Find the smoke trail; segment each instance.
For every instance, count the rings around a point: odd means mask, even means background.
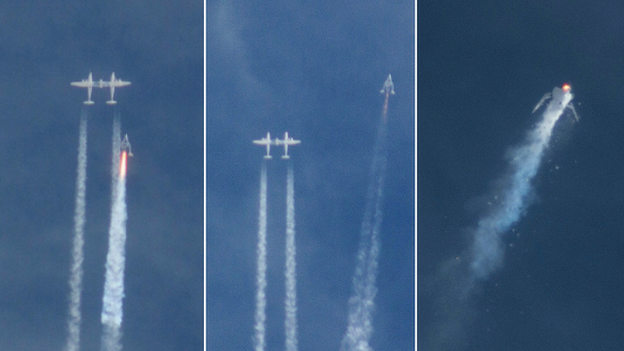
[[[112,193],[111,197],[111,201],[114,202],[116,197],[116,190],[119,178],[120,149],[121,141],[120,134],[121,136],[121,128],[120,115],[115,106],[113,119],[112,134],[112,153],[111,184]]]
[[[260,193],[259,224],[257,254],[257,274],[256,283],[257,287],[256,302],[254,345],[255,351],[264,351],[265,347],[265,323],[266,317],[265,313],[266,305],[266,284],[267,286],[266,275],[267,266],[266,259],[266,241],[267,219],[267,179],[266,162],[263,161],[261,170]]]
[[[427,283],[426,293],[435,300],[436,320],[432,322],[426,341],[428,350],[459,350],[467,345],[466,338],[471,323],[477,316],[477,311],[473,308],[471,297],[479,292],[480,283],[502,266],[504,251],[501,238],[522,216],[530,203],[532,189],[531,182],[538,170],[545,150],[551,137],[554,126],[573,97],[567,85],[563,89],[555,88],[552,93],[552,99],[542,116],[542,120],[530,131],[523,142],[510,150],[507,154],[509,165],[508,173],[499,180],[500,191],[496,195],[497,202],[491,211],[480,218],[476,227],[471,230],[474,240],[472,245],[466,255],[461,255],[444,262],[434,280]],[[537,109],[547,96],[538,103]]]
[[[124,296],[125,241],[126,241],[126,223],[127,215],[125,199],[126,184],[126,180],[125,176],[119,176],[119,166],[117,166],[117,182],[113,188],[113,192],[114,196],[111,213],[111,222],[109,232],[109,250],[107,256],[104,292],[103,301],[103,308],[101,316],[101,321],[103,325],[103,329],[102,343],[101,347],[103,351],[117,351],[121,350],[120,338],[121,338],[122,308],[122,300]],[[114,129],[113,144],[120,139],[120,129]],[[119,146],[113,152],[119,154]],[[116,115],[114,126],[118,120]],[[119,157],[117,158],[117,165],[119,165]]]
[[[123,314],[122,309],[122,300],[124,296],[124,280],[126,227],[125,225],[127,217],[125,199],[125,178],[120,178],[117,185],[117,197],[113,206],[111,224],[109,235],[109,251],[107,256],[106,273],[101,320],[104,330],[102,341],[102,350],[109,351],[116,351],[121,350],[120,337],[121,339],[121,326]]]
[[[347,330],[341,343],[341,351],[358,350],[372,350],[369,341],[373,331],[372,322],[372,314],[374,310],[374,300],[377,291],[376,282],[380,244],[379,234],[382,220],[382,211],[383,189],[385,177],[387,156],[386,145],[386,128],[388,92],[386,96],[382,117],[378,127],[371,173],[371,180],[368,191],[365,214],[362,225],[355,273],[353,279],[354,294],[349,300],[349,313]]]
[[[505,179],[506,187],[498,197],[501,201],[499,206],[486,216],[480,219],[474,233],[474,241],[472,251],[472,259],[470,265],[470,275],[473,281],[486,279],[489,275],[501,266],[504,252],[501,243],[502,236],[514,224],[520,219],[528,204],[527,200],[532,190],[531,181],[538,171],[544,151],[548,144],[555,124],[572,98],[569,87],[565,90],[555,88],[552,94],[553,98],[543,115],[543,119],[529,134],[525,142],[508,153],[510,172],[509,178]]]
[[[87,133],[88,111],[87,107],[83,106],[81,112],[79,128],[79,140],[75,206],[74,223],[75,221],[72,254],[72,259],[69,282],[70,288],[68,326],[68,334],[65,349],[67,351],[75,351],[79,349],[80,337],[81,315],[81,310],[80,312],[83,270],[82,266],[83,260],[84,229],[85,221],[86,168],[87,166]]]
[[[387,111],[389,99],[390,91],[387,91],[385,95],[385,98],[382,113],[383,122],[386,123],[387,123]]]
[[[296,288],[296,262],[295,257],[296,253],[295,236],[295,215],[294,192],[294,178],[292,164],[289,164],[287,176],[287,197],[286,201],[287,205],[286,220],[286,258],[285,281],[286,294],[285,305],[285,330],[286,338],[285,347],[286,351],[296,351],[298,342],[297,337],[297,323]]]

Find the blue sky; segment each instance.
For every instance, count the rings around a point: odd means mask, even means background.
[[[410,1],[345,3],[319,1],[255,3],[236,1],[210,1],[207,7],[207,337],[208,349],[235,350],[252,348],[255,302],[256,249],[257,241],[260,167],[265,150],[251,143],[267,134],[281,137],[285,131],[303,143],[288,149],[294,169],[297,260],[297,295],[300,350],[339,349],[347,324],[348,299],[351,295],[356,253],[364,211],[377,123],[381,116],[383,97],[379,92],[388,74],[392,74],[397,94],[390,98],[388,117],[389,154],[384,206],[374,329],[371,343],[376,350],[414,350],[415,255],[414,248],[414,96],[414,3]],[[277,157],[282,150],[275,149],[268,165],[267,314],[267,349],[284,348],[284,259],[286,163]]]
[[[94,79],[108,79],[113,70],[118,77],[132,82],[132,86],[117,90],[115,97],[121,114],[122,132],[129,135],[135,157],[130,160],[127,187],[128,210],[123,335],[124,349],[200,349],[203,344],[203,134],[203,6],[202,2],[132,1],[93,2],[65,1],[51,3],[36,1],[4,5],[0,13],[0,150],[0,159],[5,168],[0,179],[1,224],[0,255],[4,274],[0,274],[0,348],[7,350],[61,349],[65,342],[69,287],[68,283],[73,225],[79,118],[86,91],[68,85],[93,73]],[[101,331],[100,316],[110,209],[110,176],[112,109],[105,104],[109,92],[97,89],[93,93],[94,106],[90,110],[88,131],[87,200],[86,211],[82,341],[82,349],[99,349]]]

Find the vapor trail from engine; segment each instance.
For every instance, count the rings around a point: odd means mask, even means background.
[[[472,249],[472,257],[470,265],[470,273],[471,281],[483,280],[502,265],[504,250],[501,243],[503,235],[518,221],[528,205],[527,199],[532,190],[531,181],[538,171],[544,151],[550,140],[555,123],[562,114],[573,96],[568,85],[565,85],[563,89],[555,88],[552,94],[552,99],[543,114],[543,118],[529,134],[523,143],[513,149],[508,153],[510,176],[502,181],[507,185],[497,197],[501,202],[492,212],[480,219],[474,233],[474,241]]]
[[[72,263],[71,263],[69,284],[70,288],[68,326],[68,334],[65,349],[67,351],[75,351],[79,349],[80,339],[81,315],[81,299],[83,270],[82,266],[83,262],[84,228],[85,224],[86,190],[87,144],[87,133],[88,111],[87,106],[83,106],[80,117],[79,132],[78,163],[77,168],[76,190],[74,224],[74,234],[72,252]]]
[[[286,351],[296,351],[298,347],[297,332],[297,316],[296,293],[296,267],[295,218],[294,187],[294,174],[292,164],[289,163],[287,176],[286,223],[286,248],[285,289],[286,293],[285,304],[285,336],[286,334],[285,347]]]
[[[266,236],[267,226],[267,177],[266,162],[263,161],[261,169],[260,190],[259,223],[257,251],[257,270],[256,283],[257,287],[255,320],[254,331],[254,345],[255,351],[264,351],[265,347],[266,295],[266,288],[267,284],[266,277],[267,264],[266,261],[266,244],[267,240]]]
[[[122,302],[124,295],[125,242],[126,238],[126,226],[127,212],[125,199],[126,187],[126,179],[125,174],[120,174],[119,148],[120,134],[119,119],[116,113],[113,128],[113,153],[118,155],[117,159],[113,158],[113,166],[117,163],[117,168],[113,168],[117,181],[112,188],[113,200],[111,212],[111,222],[109,232],[109,248],[107,256],[103,302],[103,308],[101,316],[101,321],[103,325],[102,351],[121,351],[121,327],[123,315]],[[124,169],[126,160],[124,152],[122,163]]]
[[[112,166],[111,171],[111,202],[114,202],[116,197],[117,186],[119,178],[120,154],[121,144],[121,126],[120,115],[116,108],[113,116],[112,137],[112,157],[111,162]]]
[[[387,138],[387,105],[390,91],[387,90],[381,119],[378,126],[371,172],[371,181],[369,185],[365,212],[361,230],[360,240],[355,273],[353,279],[354,294],[349,300],[349,309],[347,330],[341,342],[341,351],[371,350],[369,341],[373,331],[372,316],[374,309],[374,300],[377,292],[376,280],[380,247],[380,239],[379,235],[382,219],[383,188],[386,174],[387,152],[386,146]]]
[[[546,148],[549,144],[555,124],[568,106],[573,97],[570,86],[565,84],[562,88],[555,87],[551,93],[546,94],[535,108],[534,112],[551,96],[552,98],[542,116],[542,120],[530,131],[524,141],[507,152],[508,172],[497,181],[497,189],[488,212],[480,218],[475,228],[469,228],[473,241],[467,252],[444,262],[435,278],[431,283],[427,292],[436,300],[435,307],[437,320],[431,322],[431,329],[423,339],[428,345],[422,347],[431,350],[460,350],[468,344],[465,340],[469,333],[469,326],[479,313],[472,305],[472,297],[480,291],[480,284],[503,265],[504,252],[503,237],[521,218],[530,204],[533,188],[531,183],[538,171]]]

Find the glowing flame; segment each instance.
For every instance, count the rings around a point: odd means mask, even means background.
[[[568,84],[564,84],[562,88],[565,93],[566,91],[566,93],[570,91],[571,90],[571,86]]]
[[[126,174],[127,164],[127,153],[126,151],[122,151],[121,155],[120,164],[120,176],[125,178]]]

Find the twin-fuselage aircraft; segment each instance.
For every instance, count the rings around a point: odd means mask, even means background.
[[[71,82],[71,85],[76,87],[87,88],[88,98],[83,104],[90,105],[95,104],[91,99],[92,89],[93,87],[100,88],[110,88],[111,99],[105,103],[112,105],[118,103],[114,99],[114,93],[116,87],[123,87],[131,84],[130,82],[124,81],[120,79],[115,79],[115,74],[113,71],[110,81],[104,81],[101,79],[98,81],[93,81],[92,77],[92,73],[89,73],[88,79],[84,79],[79,82]]]
[[[288,132],[285,132],[283,141],[277,138],[273,141],[271,140],[269,131],[267,132],[267,136],[259,140],[253,140],[253,143],[259,145],[264,145],[267,149],[267,154],[263,157],[266,159],[271,159],[272,157],[270,154],[270,145],[278,145],[276,146],[284,145],[284,155],[281,156],[282,159],[289,159],[290,157],[288,154],[288,145],[296,145],[301,143],[301,140],[296,140],[288,136]]]
[[[267,136],[266,137],[259,140],[253,140],[253,143],[259,145],[266,145],[267,150],[267,154],[263,157],[266,159],[271,159],[272,157],[270,154],[270,146],[274,144],[274,142],[272,142],[270,136],[270,132],[267,132]]]

